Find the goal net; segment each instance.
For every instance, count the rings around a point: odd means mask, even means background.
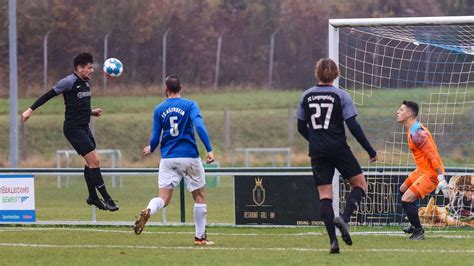
[[[434,138],[446,169],[447,179],[453,187],[449,201],[440,195],[431,194],[419,202],[421,219],[424,224],[437,226],[454,225],[461,226],[471,222],[474,226],[474,219],[472,211],[472,194],[474,186],[474,140],[474,17],[433,17],[428,18],[356,19],[338,19],[329,21],[329,55],[340,64],[341,76],[337,85],[350,93],[359,112],[358,119],[371,143],[378,152],[378,162],[374,164],[367,164],[368,154],[349,136],[350,145],[363,167],[368,183],[368,193],[351,222],[356,224],[379,225],[399,225],[407,222],[401,206],[399,188],[409,174],[415,167],[412,154],[408,147],[406,130],[396,122],[396,112],[404,99],[417,102],[420,108],[418,120],[429,129]],[[340,182],[340,209],[343,209],[350,187],[347,183]],[[464,215],[456,215],[461,209]]]

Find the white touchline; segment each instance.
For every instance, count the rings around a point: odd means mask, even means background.
[[[125,231],[123,230],[114,230],[98,229],[76,228],[26,228],[6,228],[0,229],[0,232],[9,232],[32,231],[71,231],[94,232],[112,233],[129,234],[135,234],[130,230]],[[216,233],[208,232],[207,235],[221,236],[317,236],[322,235],[322,233],[316,232],[289,233],[286,234],[274,233]],[[171,231],[167,231],[149,232],[144,231],[142,234],[152,234],[189,235],[193,235],[194,232],[177,231],[175,232]]]
[[[129,230],[115,230],[83,228],[57,228],[55,227],[49,228],[23,227],[21,228],[6,228],[0,229],[0,232],[9,232],[32,231],[70,231],[93,232],[128,234],[133,234],[133,231]],[[286,236],[320,236],[324,234],[317,232],[285,233],[218,233],[208,232],[207,235],[214,236]],[[407,237],[407,235],[399,231],[361,231],[359,232],[351,232],[351,235],[371,236]],[[443,235],[443,233],[459,233],[462,231],[430,231],[432,232],[427,232],[431,237],[436,238],[461,239],[469,239],[474,238],[474,234],[470,235],[453,235],[447,234]],[[145,231],[141,234],[175,235],[191,235],[195,232],[177,231],[165,231],[149,232]],[[466,231],[461,232],[466,234]]]
[[[137,246],[131,245],[71,245],[45,244],[23,243],[0,243],[0,246],[11,247],[21,247],[44,248],[106,248],[117,249],[121,248],[130,249],[154,249],[177,250],[209,250],[232,251],[289,251],[312,252],[327,252],[327,249],[299,248],[243,248],[221,247],[205,247],[183,246],[160,246],[152,245],[148,246],[138,245]],[[474,253],[474,249],[461,250],[439,249],[434,250],[430,249],[388,249],[342,249],[346,252],[367,252],[382,253],[387,252],[420,253]]]

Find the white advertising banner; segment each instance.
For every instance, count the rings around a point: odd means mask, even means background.
[[[0,175],[0,222],[4,223],[27,222],[36,222],[35,210],[34,175]]]

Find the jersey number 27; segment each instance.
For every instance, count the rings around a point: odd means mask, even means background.
[[[324,129],[328,129],[330,121],[333,108],[333,104],[331,103],[310,103],[308,108],[313,108],[317,111],[315,113],[311,115],[311,119],[312,127],[314,130],[324,128]],[[322,108],[326,108],[327,110],[325,118],[323,123],[319,124],[318,125],[318,121],[320,121],[321,114],[322,114],[321,110]]]

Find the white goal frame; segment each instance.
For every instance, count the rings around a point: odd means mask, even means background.
[[[415,17],[393,18],[369,18],[347,19],[329,19],[328,27],[328,56],[337,63],[339,63],[339,27],[363,27],[374,26],[417,25],[444,25],[455,24],[474,23],[474,16],[446,16],[444,17]],[[338,80],[335,80],[334,85],[338,88]]]
[[[440,25],[454,25],[459,24],[474,23],[474,16],[444,16],[442,17],[420,17],[386,18],[366,18],[344,19],[329,19],[328,24],[328,57],[335,61],[339,65],[339,28],[346,27],[359,27],[382,26],[417,26]],[[333,181],[333,208],[336,216],[340,215],[339,212],[340,201],[339,197],[340,193],[339,188],[339,173],[336,172]],[[339,87],[339,81],[337,78],[334,82],[334,86]]]

